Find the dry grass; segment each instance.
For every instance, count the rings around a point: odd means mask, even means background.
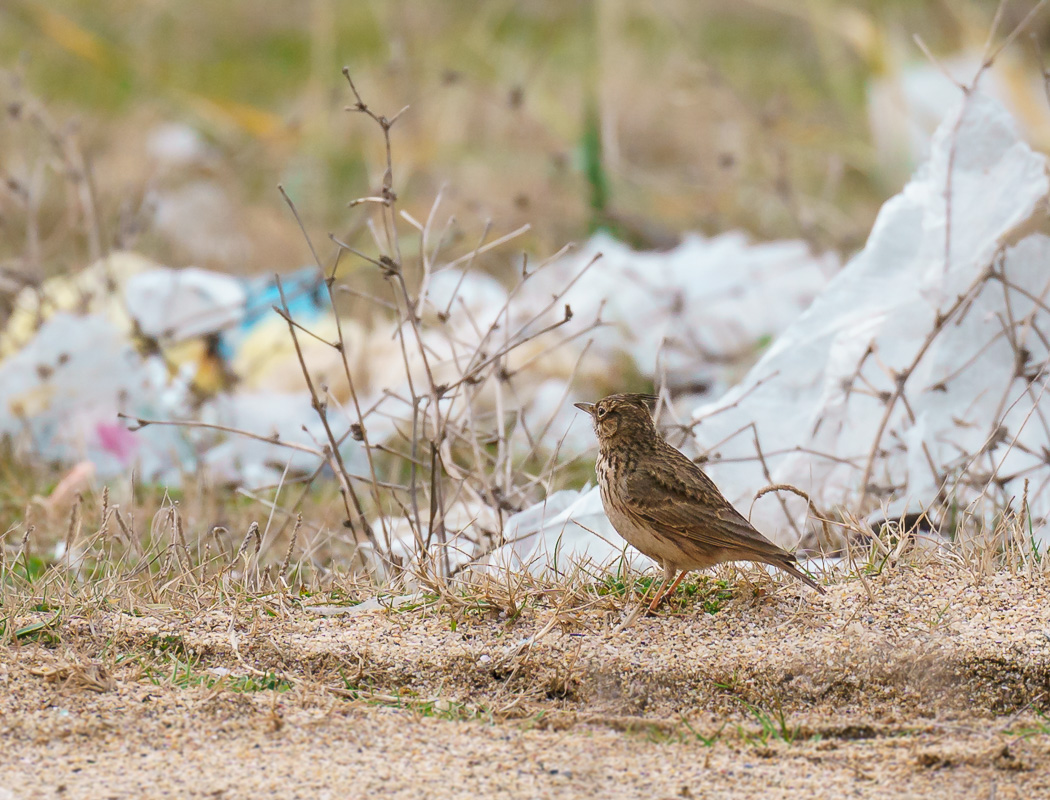
[[[1047,789],[1050,640],[1043,629],[1050,584],[1042,564],[1003,563],[990,575],[945,548],[904,547],[894,557],[869,560],[831,580],[826,599],[770,579],[763,571],[727,568],[692,581],[665,611],[620,631],[620,621],[645,588],[645,579],[536,581],[513,575],[442,593],[424,592],[362,604],[348,585],[320,594],[259,583],[255,572],[218,568],[210,578],[179,571],[171,554],[169,573],[78,582],[63,565],[13,591],[11,571],[5,574],[6,647],[0,654],[9,755],[0,775],[21,781],[31,772],[40,794],[62,786],[87,795],[109,780],[151,796],[177,781],[178,765],[195,763],[193,783],[180,789],[186,796],[309,793],[358,775],[367,782],[384,776],[394,797],[434,784],[509,797],[543,788],[557,797],[618,782],[620,797],[718,785],[709,796],[731,796],[747,788],[805,787],[810,796],[943,796],[996,786],[1000,796],[1035,796]],[[272,788],[261,787],[257,762],[217,756],[247,748],[265,758]],[[435,741],[479,765],[474,771],[432,749]],[[154,760],[158,740],[170,743],[166,761]],[[309,775],[296,766],[305,759],[316,767]],[[521,764],[511,775],[493,765]]]

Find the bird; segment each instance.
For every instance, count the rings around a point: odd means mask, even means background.
[[[672,594],[688,572],[725,562],[744,560],[768,564],[790,573],[823,595],[826,590],[796,567],[796,557],[767,539],[737,511],[696,463],[665,441],[657,429],[648,404],[658,398],[641,394],[613,394],[593,403],[574,403],[575,407],[590,415],[599,444],[596,471],[604,511],[617,532],[631,545],[660,564],[664,573],[660,589],[648,607],[652,614],[664,598]]]

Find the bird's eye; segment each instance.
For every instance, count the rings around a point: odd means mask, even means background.
[[[604,407],[599,407],[597,410],[597,415],[600,419],[606,415],[607,409]]]

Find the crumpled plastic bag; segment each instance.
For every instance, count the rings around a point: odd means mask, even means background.
[[[833,254],[815,256],[803,241],[751,243],[743,232],[730,232],[708,238],[693,233],[668,252],[636,251],[602,232],[594,236],[577,252],[541,269],[528,281],[515,313],[528,320],[537,315],[554,292],[572,284],[559,305],[537,320],[537,328],[563,313],[564,303],[572,307],[574,330],[600,318],[605,324],[579,341],[578,352],[588,340],[592,344],[579,372],[582,383],[608,384],[611,369],[627,355],[636,373],[667,384],[671,391],[719,395],[736,379],[732,371],[788,325],[814,300],[840,265]],[[600,252],[601,258],[585,268]]]
[[[485,568],[490,571],[528,571],[534,574],[567,574],[578,567],[604,569],[621,558],[634,569],[644,569],[654,564],[650,559],[627,545],[615,531],[602,509],[599,493],[596,488],[582,491],[567,490],[556,492],[542,502],[512,516],[505,524],[503,545],[492,552],[485,560]]]
[[[196,455],[191,434],[174,428],[157,426],[146,429],[141,435],[129,431],[117,413],[124,412],[136,417],[168,418],[187,406],[187,384],[173,381],[163,363],[141,357],[125,333],[100,315],[79,316],[59,311],[48,320],[24,348],[0,362],[0,435],[9,435],[19,450],[42,461],[71,464],[87,460],[93,462],[101,476],[120,474],[134,467],[150,478],[166,476],[176,483],[181,470],[195,467]]]

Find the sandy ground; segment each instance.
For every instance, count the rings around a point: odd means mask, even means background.
[[[729,604],[711,616],[694,607],[672,610],[617,632],[621,612],[599,607],[557,608],[558,598],[528,608],[515,618],[433,604],[420,608],[342,612],[261,600],[190,612],[155,607],[135,614],[104,610],[65,616],[46,635],[0,651],[1,799],[47,797],[471,797],[504,798],[635,797],[655,798],[812,797],[1034,798],[1050,796],[1050,662],[1050,580],[1043,576],[974,576],[958,567],[901,568],[834,586],[823,599],[787,583],[755,593],[741,583]],[[280,682],[280,691],[258,689],[264,681]]]

